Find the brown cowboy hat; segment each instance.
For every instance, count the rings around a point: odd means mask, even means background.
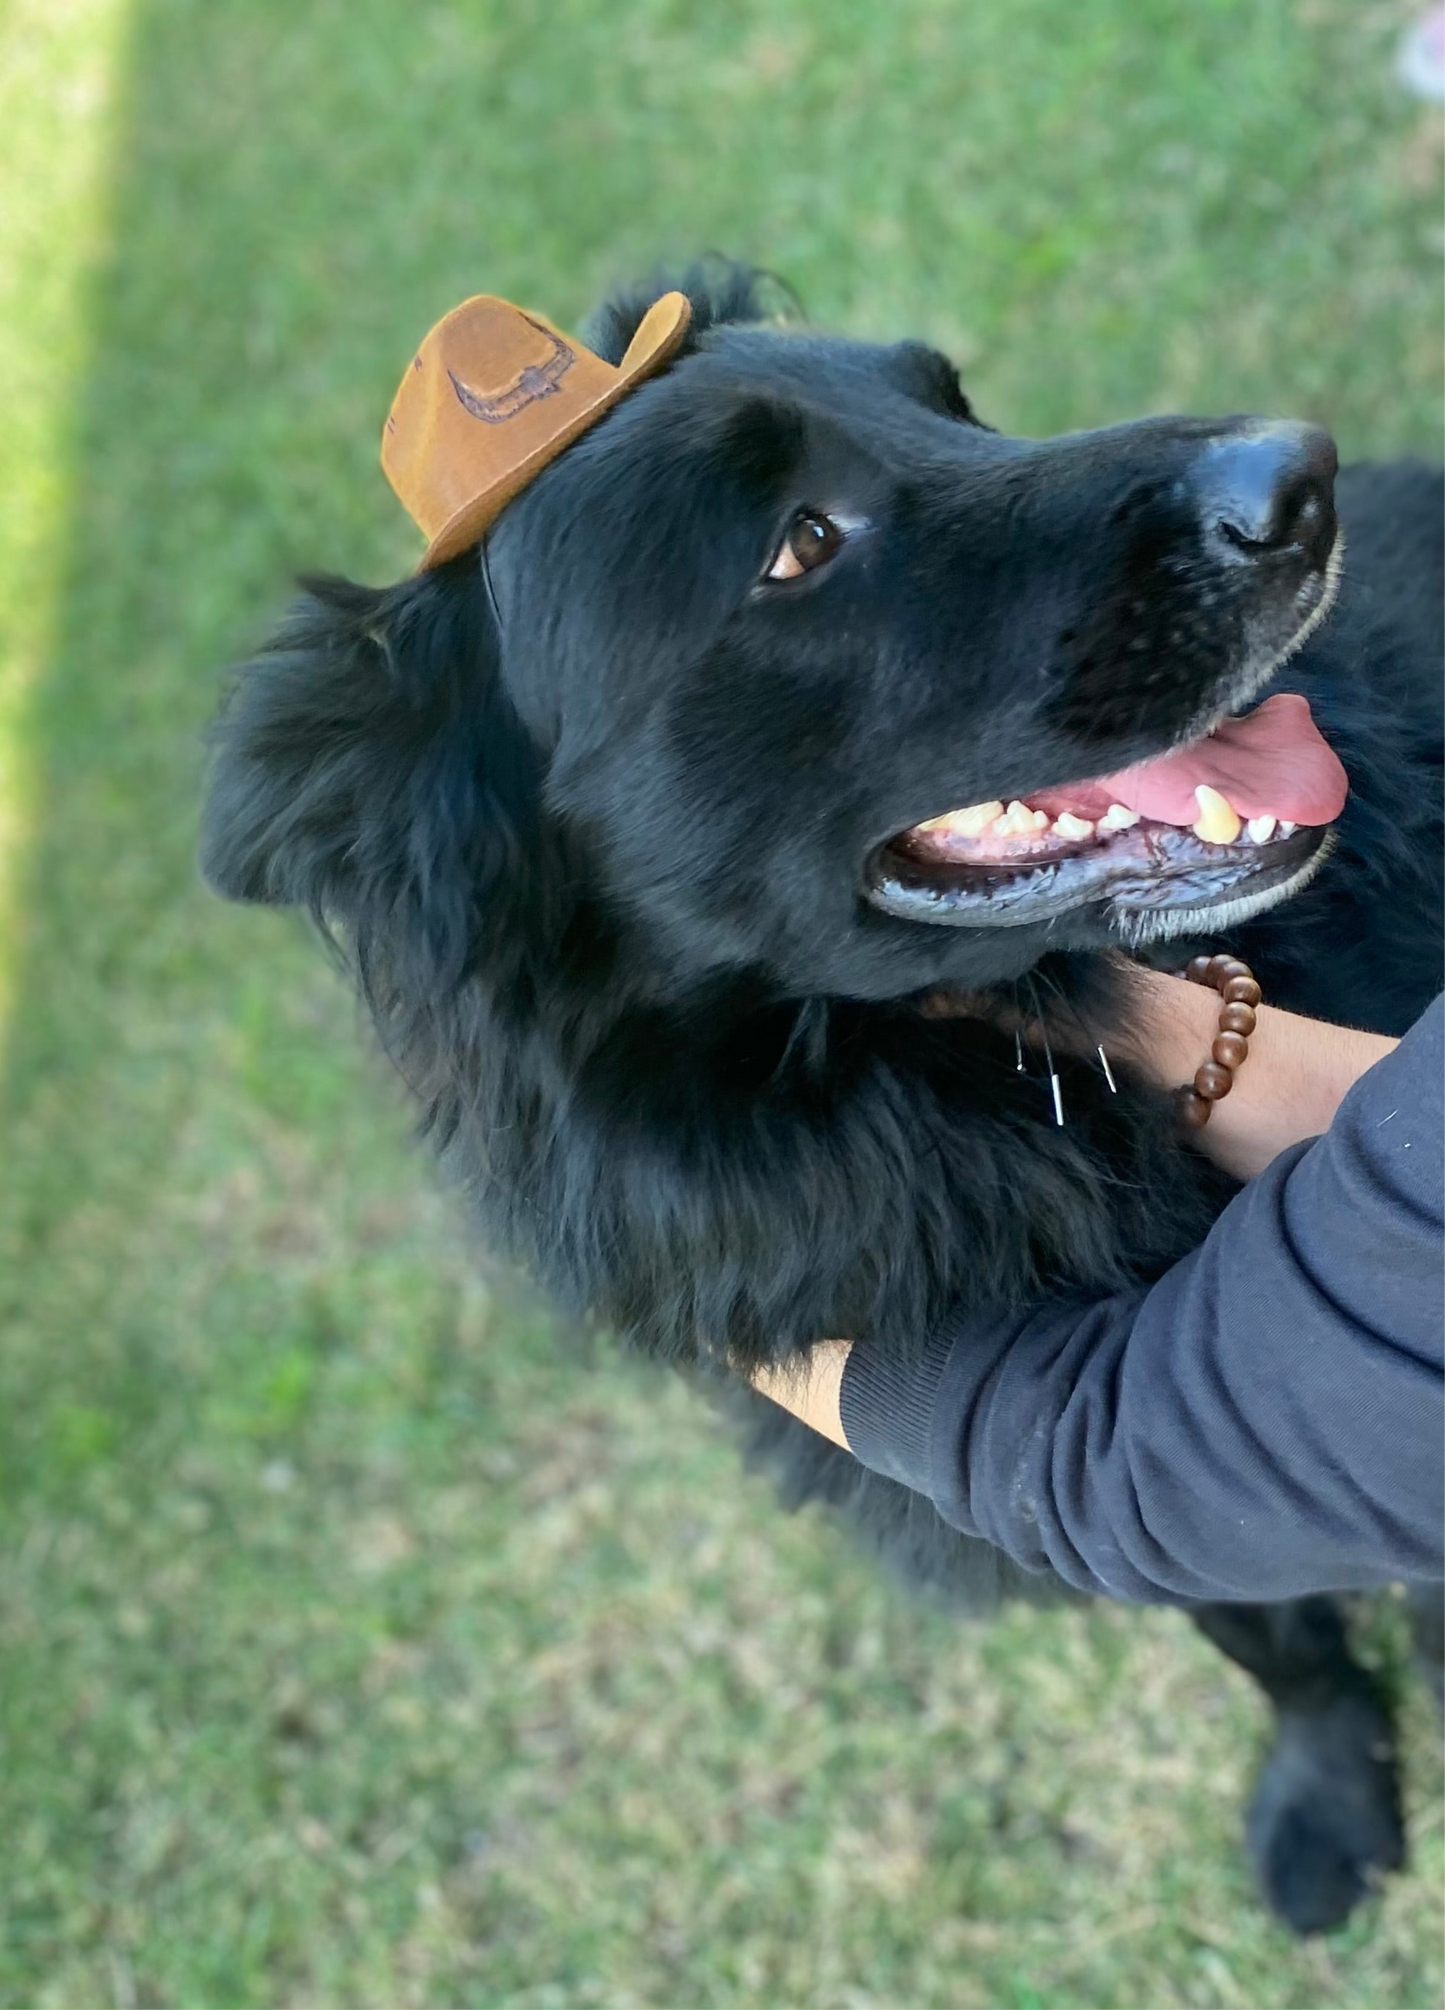
[[[614,367],[537,315],[490,295],[472,297],[443,318],[425,337],[396,394],[382,437],[381,464],[393,488],[429,541],[419,569],[435,567],[477,541],[507,503],[545,466],[606,413],[630,388],[671,359],[686,334],[692,311],[686,295],[671,291],[652,305],[636,330],[619,367]]]

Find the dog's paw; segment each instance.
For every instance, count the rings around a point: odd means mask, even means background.
[[[1295,1932],[1305,1936],[1341,1925],[1382,1876],[1404,1864],[1405,1842],[1391,1723],[1386,1711],[1372,1694],[1340,1696],[1319,1711],[1282,1713],[1276,1743],[1265,1762],[1247,1819],[1247,1837],[1256,1873],[1267,1903]]]

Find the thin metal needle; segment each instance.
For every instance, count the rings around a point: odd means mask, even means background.
[[[1056,1125],[1064,1128],[1065,1121],[1060,1082],[1055,1066],[1047,1033],[1042,1027],[1046,1064],[1048,1068]]]

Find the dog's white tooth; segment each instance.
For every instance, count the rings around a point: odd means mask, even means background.
[[[1058,835],[1067,839],[1080,839],[1092,837],[1095,833],[1095,824],[1090,820],[1065,811],[1055,821],[1053,828]]]
[[[1283,838],[1287,838],[1295,834],[1298,827],[1297,823],[1287,820],[1280,820],[1278,827],[1278,835]]]
[[[1048,829],[1050,820],[1046,812],[1036,810],[1031,813],[1032,826],[1036,830]]]
[[[1275,832],[1277,821],[1275,817],[1267,814],[1250,819],[1246,825],[1248,837],[1254,844],[1263,844],[1269,841]]]
[[[920,831],[965,836],[978,836],[1002,813],[1003,805],[999,800],[965,807],[925,821],[917,827]]]
[[[1194,833],[1204,841],[1217,844],[1234,842],[1238,837],[1243,824],[1223,793],[1205,784],[1201,784],[1193,791],[1201,814],[1192,827]]]
[[[1099,824],[1099,828],[1111,831],[1116,831],[1131,828],[1141,820],[1139,813],[1119,803],[1111,803]]]
[[[1036,828],[1034,820],[1035,813],[1024,803],[1016,799],[1009,803],[1003,817],[996,822],[994,827],[1002,836],[1020,836],[1031,835]]]

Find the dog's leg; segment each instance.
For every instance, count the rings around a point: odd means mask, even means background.
[[[1260,1684],[1276,1712],[1276,1736],[1262,1768],[1247,1818],[1246,1835],[1257,1876],[1268,1903],[1297,1933],[1309,1934],[1341,1924],[1380,1874],[1401,1867],[1405,1850],[1390,1709],[1376,1682],[1349,1654],[1343,1614],[1331,1598],[1312,1597],[1271,1606],[1209,1605],[1192,1614],[1207,1637]]]

